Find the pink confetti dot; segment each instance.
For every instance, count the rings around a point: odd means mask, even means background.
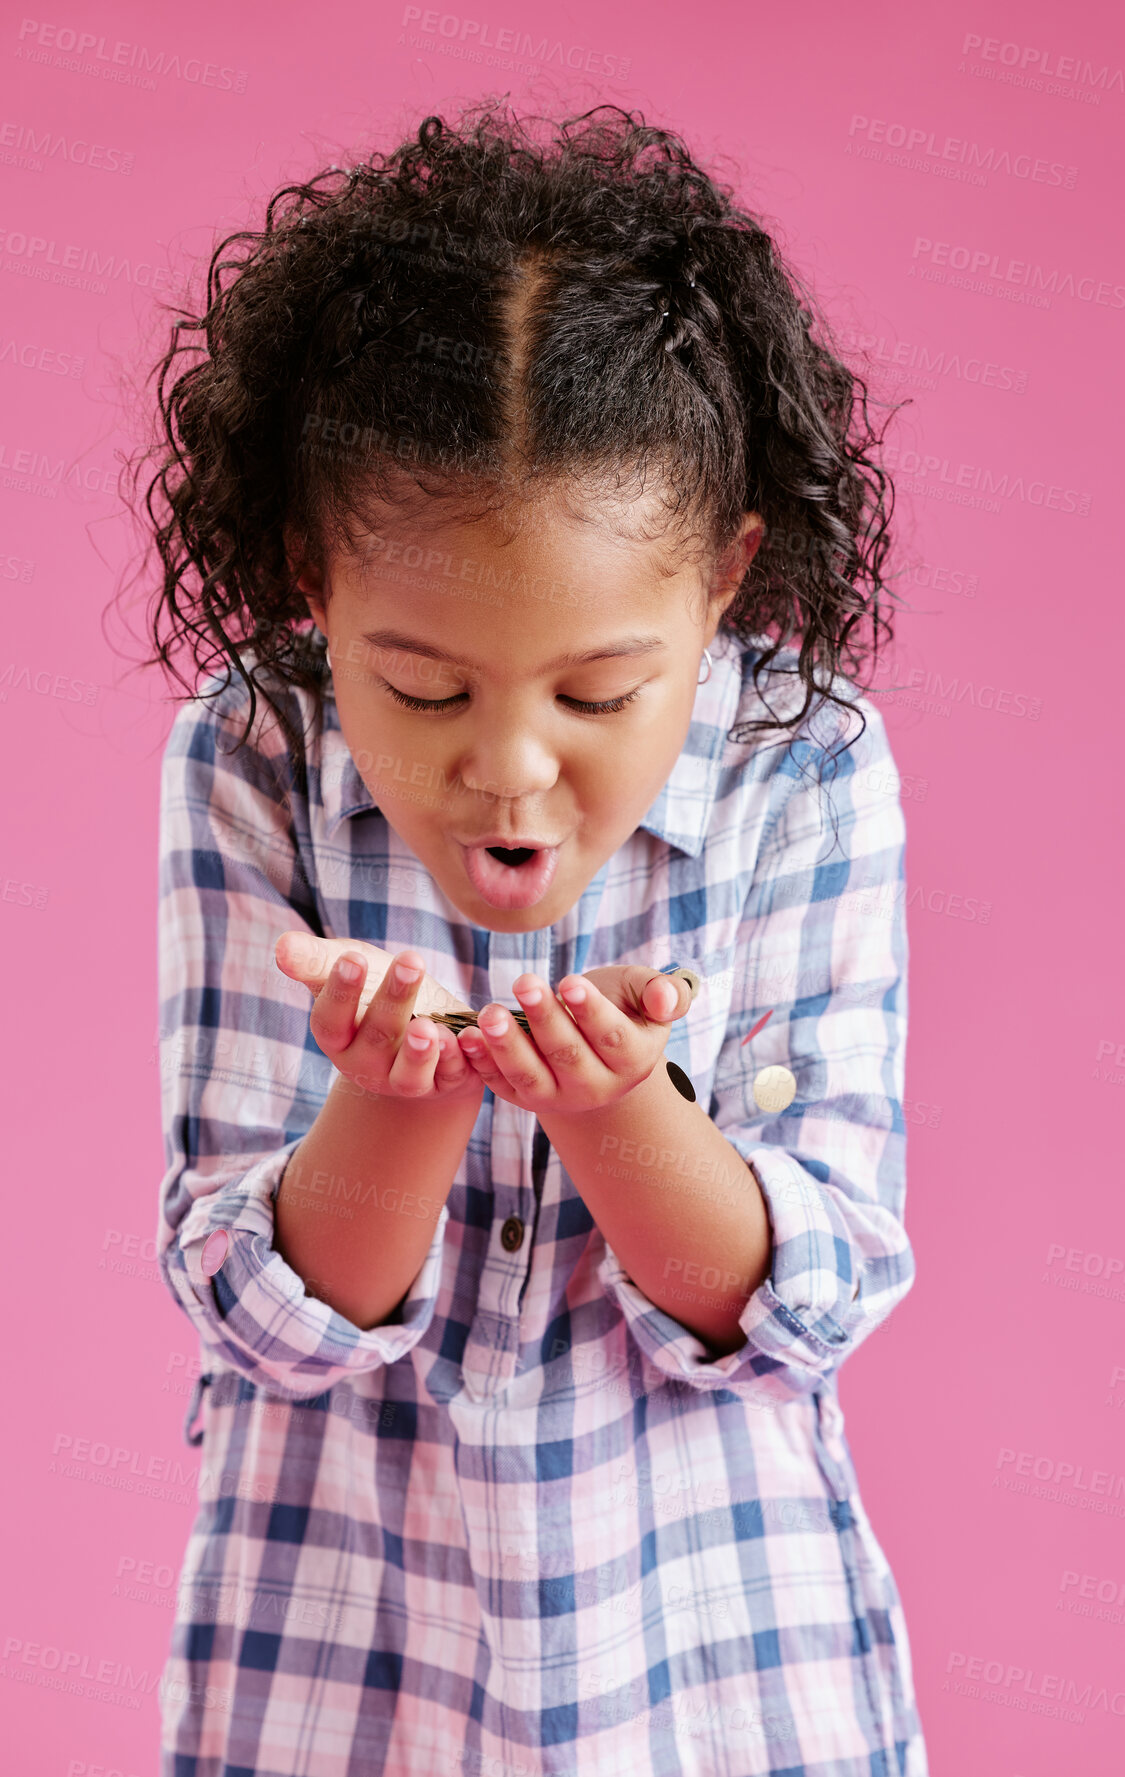
[[[200,1263],[204,1276],[210,1277],[216,1274],[222,1266],[228,1256],[230,1241],[228,1233],[224,1230],[214,1230],[205,1241],[201,1254]]]

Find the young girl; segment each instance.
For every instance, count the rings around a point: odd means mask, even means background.
[[[882,716],[856,685],[864,622],[878,644],[889,504],[861,383],[813,333],[814,310],[765,232],[670,134],[608,105],[544,134],[488,103],[450,125],[432,116],[396,151],[279,191],[240,258],[215,253],[205,316],[181,323],[160,369],[161,459],[148,496],[165,577],[153,634],[163,663],[186,642],[203,681],[177,712],[164,754],[160,842],[160,1000],[165,1158],[158,1245],[164,1279],[201,1337],[201,1369],[183,1430],[200,1451],[199,1492],[161,1694],[165,1777],[539,1777],[925,1776],[901,1599],[861,1500],[837,1396],[838,1368],[907,1293],[915,1268],[904,1226],[904,821]]]

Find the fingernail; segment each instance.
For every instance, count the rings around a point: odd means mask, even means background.
[[[338,962],[337,971],[340,979],[347,983],[352,984],[359,980],[362,972],[361,967],[354,961],[346,957],[341,957]]]
[[[508,1021],[507,1014],[501,1011],[493,1011],[484,1016],[478,1018],[478,1026],[491,1036],[499,1036],[507,1029]]]
[[[573,983],[560,987],[560,993],[566,1004],[579,1005],[585,1002],[587,996],[586,987],[580,983]]]
[[[542,990],[535,986],[516,991],[516,995],[522,1006],[537,1006],[542,1000]]]
[[[428,1049],[431,1040],[428,1036],[418,1033],[409,1033],[406,1038],[407,1044],[413,1049],[419,1052]]]
[[[423,971],[400,962],[395,965],[396,978],[401,985],[411,985],[420,979]]]

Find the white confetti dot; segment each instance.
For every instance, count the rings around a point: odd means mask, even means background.
[[[763,1069],[755,1076],[752,1091],[759,1108],[767,1112],[776,1113],[786,1109],[796,1096],[797,1082],[792,1072],[784,1066],[774,1065]]]

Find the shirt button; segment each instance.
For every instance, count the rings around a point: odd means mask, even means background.
[[[220,1229],[212,1232],[205,1241],[200,1255],[200,1267],[204,1276],[211,1277],[219,1271],[228,1256],[230,1241],[226,1231]]]
[[[505,1221],[501,1230],[501,1241],[505,1251],[514,1252],[522,1245],[524,1234],[524,1224],[521,1219],[515,1216],[510,1216]]]

